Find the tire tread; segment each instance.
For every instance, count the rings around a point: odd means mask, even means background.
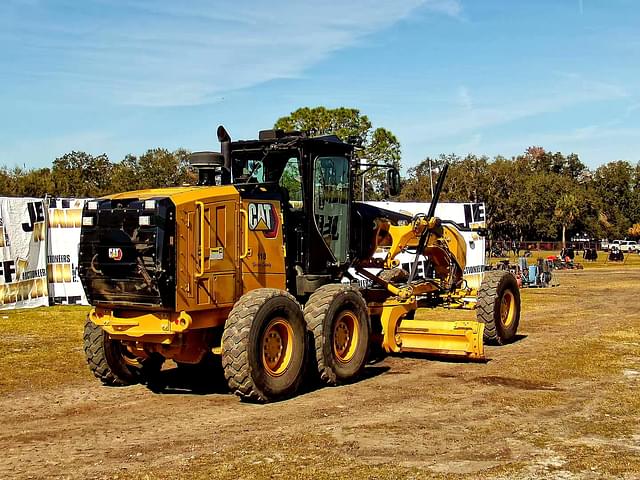
[[[324,322],[326,314],[330,307],[337,297],[347,292],[354,292],[362,299],[362,303],[366,306],[366,303],[359,289],[351,285],[339,284],[329,284],[321,287],[311,295],[304,308],[304,313],[308,331],[311,333],[313,343],[310,345],[313,351],[319,378],[322,383],[329,385],[336,385],[340,383],[335,371],[328,364],[324,354],[324,346],[326,341],[324,329]]]
[[[496,303],[498,299],[498,289],[504,277],[509,276],[513,277],[513,281],[517,288],[516,280],[510,272],[501,270],[495,270],[491,271],[485,271],[479,292],[476,308],[476,316],[478,320],[484,324],[484,330],[483,339],[485,344],[503,345],[509,340],[502,337],[496,324],[495,315]]]
[[[264,303],[270,299],[279,296],[285,296],[297,304],[301,308],[295,297],[283,290],[268,288],[260,288],[251,291],[242,296],[234,306],[227,319],[222,338],[223,351],[222,366],[230,390],[244,400],[263,403],[269,401],[268,397],[262,392],[254,382],[251,375],[251,367],[249,363],[248,340],[250,329],[254,318]]]

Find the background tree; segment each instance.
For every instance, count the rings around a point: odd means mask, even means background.
[[[613,235],[625,221],[618,209],[612,208],[609,213],[603,211],[604,204],[595,174],[587,169],[576,154],[549,153],[540,147],[530,147],[523,154],[510,159],[500,156],[490,159],[485,156],[468,155],[463,158],[453,155],[441,155],[436,158],[428,158],[409,170],[400,198],[405,201],[430,201],[429,162],[436,173],[444,162],[451,164],[441,199],[444,201],[463,202],[477,201],[486,203],[487,223],[494,239],[545,240],[555,240],[564,233],[565,238],[580,232],[599,238]],[[568,199],[574,199],[575,209],[567,204]],[[628,218],[634,218],[633,209],[629,209]],[[607,200],[616,203],[612,197]],[[631,192],[636,193],[632,185]]]
[[[348,136],[357,136],[364,139],[370,132],[372,125],[370,121],[366,115],[362,115],[358,109],[341,107],[333,109],[329,109],[320,105],[319,107],[303,107],[296,110],[285,116],[278,119],[275,124],[275,128],[282,129],[286,131],[298,131],[305,132],[313,136],[317,136],[334,134],[343,140],[347,140]]]
[[[47,194],[55,194],[55,187],[52,174],[49,168],[40,168],[35,170],[22,171],[18,169],[14,170],[16,181],[14,181],[15,189],[11,195],[25,197],[42,197]]]
[[[157,148],[149,150],[139,157],[129,154],[119,163],[115,164],[111,172],[111,191],[121,191],[178,186],[185,184],[194,184],[198,176],[192,171],[188,162],[189,151],[182,149],[171,152],[166,149]]]
[[[298,164],[293,162],[289,162],[282,175],[281,182],[282,186],[287,189],[290,201],[302,201],[302,184]]]
[[[191,170],[188,161],[189,152],[183,149],[181,149],[171,152],[165,149],[154,149],[148,151],[139,158],[138,165],[138,177],[141,187],[146,188],[155,188],[177,186],[187,183],[192,184],[197,178]]]
[[[610,235],[616,237],[623,237],[631,225],[637,218],[638,212],[634,212],[635,208],[635,202],[634,198],[638,191],[634,192],[635,172],[631,164],[624,161],[614,161],[597,168],[593,176],[593,186],[600,200],[603,211],[612,226]]]
[[[580,206],[578,198],[574,193],[566,193],[561,195],[556,204],[554,213],[556,218],[559,220],[562,228],[562,243],[563,249],[566,245],[566,231],[568,227],[571,227],[580,213]]]
[[[437,176],[445,162],[449,164],[449,173],[442,192],[441,201],[458,202],[484,202],[487,209],[487,225],[495,238],[513,238],[520,234],[518,197],[516,190],[518,183],[514,179],[516,169],[514,163],[502,157],[496,157],[492,163],[487,157],[471,155],[461,158],[455,155],[441,155],[436,158],[427,158],[415,167],[410,168],[400,196],[403,201],[431,202],[431,182],[435,185]]]
[[[372,130],[372,125],[368,117],[360,113],[358,109],[341,107],[333,109],[321,106],[312,108],[306,107],[300,108],[286,116],[279,118],[273,127],[287,131],[302,131],[314,136],[336,134],[341,140],[346,141],[351,137],[359,137],[362,141],[362,149],[358,151],[358,157],[369,163],[373,163],[383,165],[388,163],[400,168],[401,160],[401,149],[399,141],[393,133],[381,127]],[[385,195],[384,188],[385,168],[376,168],[366,173],[365,192],[365,199],[382,199]],[[356,199],[361,197],[361,181],[355,183],[356,191]]]
[[[113,193],[131,190],[136,190],[141,188],[141,184],[138,177],[138,158],[128,153],[123,160],[112,165],[109,190]]]
[[[428,158],[408,170],[399,199],[403,201],[430,202],[431,198],[431,183],[446,161],[450,164],[449,174],[442,193],[441,201],[462,202],[485,202],[488,224],[493,239],[546,240],[568,239],[579,232],[595,238],[623,238],[627,236],[637,236],[640,223],[640,163],[632,164],[626,161],[612,161],[593,170],[588,170],[577,155],[547,152],[544,148],[535,146],[512,158],[479,156],[472,154],[462,157],[451,154]],[[117,163],[112,163],[105,154],[95,156],[87,153],[74,151],[55,159],[51,168],[0,168],[0,195],[41,197],[45,195],[72,197],[93,197],[117,192],[196,183],[196,174],[189,168],[186,149],[172,151],[156,147],[139,156],[129,154]],[[385,128],[373,128],[368,118],[355,109],[300,108],[276,122],[276,128],[305,130],[313,134],[336,134],[345,141],[349,136],[361,136],[364,145],[357,155],[373,163],[400,163],[401,151],[398,139]],[[365,194],[368,199],[383,198],[384,168],[367,174]],[[299,198],[299,172],[289,168],[282,179],[291,189],[291,199]]]
[[[54,160],[51,174],[55,192],[44,192],[63,197],[96,197],[109,193],[112,170],[112,166],[106,154],[94,156],[84,152],[73,151]]]
[[[10,171],[5,167],[0,167],[0,196],[9,196],[16,195],[17,188],[16,184],[15,173]]]

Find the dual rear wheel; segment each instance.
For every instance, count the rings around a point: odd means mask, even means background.
[[[274,289],[258,289],[245,294],[235,305],[227,320],[223,337],[223,351],[222,362],[226,379],[231,390],[244,399],[261,402],[280,400],[294,395],[300,389],[306,372],[327,384],[332,385],[349,381],[360,374],[366,362],[369,342],[369,317],[365,302],[356,288],[340,285],[328,285],[320,288],[312,295],[303,310],[295,298],[285,291]]]

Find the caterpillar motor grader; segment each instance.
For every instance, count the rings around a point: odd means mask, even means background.
[[[190,161],[198,171],[198,185],[121,193],[87,202],[83,211],[78,272],[92,307],[84,329],[84,349],[91,371],[106,385],[122,385],[150,381],[168,358],[179,366],[198,365],[218,356],[230,390],[244,399],[266,402],[293,396],[305,378],[315,377],[328,385],[349,382],[361,374],[373,345],[389,353],[416,352],[483,358],[483,339],[503,343],[513,338],[519,321],[520,299],[515,278],[507,272],[490,272],[479,289],[469,288],[464,279],[466,244],[456,226],[439,220],[433,213],[446,171],[440,175],[430,213],[410,217],[353,200],[353,183],[361,168],[354,142],[344,142],[335,136],[312,137],[299,132],[261,131],[257,140],[233,141],[223,127],[217,129],[222,151],[193,153]],[[439,321],[419,319],[420,309],[437,307],[477,309],[477,318],[468,321],[448,322],[446,309]],[[397,253],[415,252],[414,268],[409,273],[398,268]],[[399,188],[399,172],[392,168],[387,171],[387,186],[393,195]],[[348,281],[350,267],[371,281],[369,288],[360,287],[356,280]],[[418,278],[415,267],[419,257],[427,260],[426,274]]]

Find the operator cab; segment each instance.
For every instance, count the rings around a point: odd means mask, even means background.
[[[354,145],[342,142],[337,136],[310,137],[298,132],[284,132],[280,130],[261,131],[258,140],[242,141],[232,141],[222,126],[217,132],[223,152],[216,159],[216,172],[202,173],[203,158],[207,154],[197,153],[192,156],[192,165],[200,170],[200,179],[232,184],[239,192],[243,200],[276,200],[280,203],[283,219],[287,262],[287,286],[290,291],[302,295],[312,292],[321,285],[340,278],[348,267],[351,256],[349,247],[352,188],[352,164]],[[211,164],[204,164],[207,170]]]
[[[355,159],[356,138],[344,142],[334,135],[310,137],[300,132],[285,132],[281,130],[265,130],[260,132],[258,140],[233,141],[221,125],[217,131],[222,153],[200,152],[192,154],[191,163],[199,172],[199,185],[232,184],[239,192],[243,200],[274,200],[279,202],[283,217],[286,252],[287,287],[293,294],[304,295],[314,291],[323,284],[340,280],[353,262],[369,255],[375,218],[394,214],[353,200],[353,187],[359,162]],[[387,171],[387,184],[392,196],[399,191],[399,175],[397,169],[392,168]],[[380,165],[366,164],[369,169]]]

